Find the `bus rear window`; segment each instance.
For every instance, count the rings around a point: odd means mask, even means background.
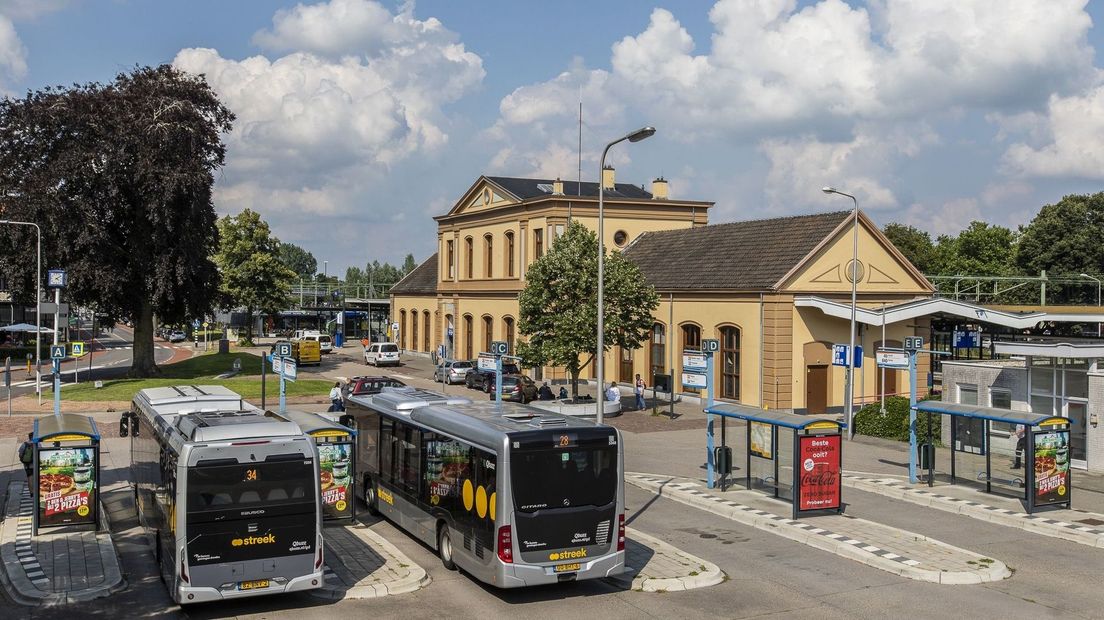
[[[522,512],[533,512],[544,509],[561,508],[587,505],[594,506],[604,506],[616,500],[617,486],[617,452],[614,446],[603,447],[528,450],[514,451],[511,455],[512,484],[516,509]]]
[[[226,515],[222,511],[234,511],[262,508],[287,513],[289,507],[308,506],[313,510],[316,476],[312,459],[298,459],[269,462],[198,466],[189,469],[187,483],[187,509],[189,514],[206,513]]]

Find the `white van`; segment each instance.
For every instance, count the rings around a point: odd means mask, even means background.
[[[376,366],[387,365],[399,366],[400,362],[399,346],[395,343],[387,342],[382,343],[372,343],[365,348],[364,355],[364,361],[366,365],[372,365]]]
[[[323,354],[332,353],[333,349],[332,340],[331,336],[316,330],[296,330],[294,339],[303,340],[311,340],[319,343],[320,352]]]

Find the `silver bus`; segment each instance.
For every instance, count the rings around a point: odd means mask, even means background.
[[[132,408],[120,423],[120,435],[130,436],[132,477],[139,520],[150,540],[161,576],[175,602],[184,604],[314,589],[323,585],[323,550],[319,496],[320,471],[313,442],[295,423],[270,416],[222,386],[177,386],[141,390],[134,398]]]
[[[346,414],[354,420],[360,441],[357,472],[369,512],[383,515],[436,550],[446,569],[462,568],[477,579],[498,587],[509,588],[615,576],[624,571],[625,553],[623,445],[618,429],[513,403],[448,403],[442,395],[406,388],[388,388],[376,396],[349,398]]]

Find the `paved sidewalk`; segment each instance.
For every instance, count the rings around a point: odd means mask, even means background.
[[[327,525],[323,533],[325,544],[325,583],[322,589],[311,591],[313,595],[332,600],[373,598],[416,591],[430,582],[427,572],[411,560],[392,544],[362,523],[346,525]]]
[[[708,561],[685,552],[659,539],[632,528],[627,528],[626,555],[626,573],[614,579],[632,590],[648,592],[682,591],[712,586],[725,580],[725,576],[718,566]]]
[[[48,606],[87,601],[108,596],[125,588],[117,555],[105,522],[101,533],[70,528],[41,531],[37,537],[32,537],[33,500],[24,481],[9,483],[3,526],[0,530],[0,558],[3,564],[3,583],[12,599],[21,604]]]
[[[942,484],[929,488],[926,484],[910,485],[904,480],[895,478],[862,476],[844,473],[842,481],[845,486],[872,493],[997,524],[1020,529],[1093,547],[1104,548],[1104,514],[1072,509],[1038,509],[1035,514],[1024,513],[1021,500],[1004,496],[981,492],[972,486]]]
[[[776,513],[790,511],[789,504],[767,497],[756,491],[732,490],[723,493],[716,489],[709,491],[697,480],[652,474],[626,473],[626,482],[668,498],[801,543],[911,579],[949,585],[982,583],[1002,580],[1012,575],[1003,562],[911,532],[847,515],[826,515],[794,520]]]

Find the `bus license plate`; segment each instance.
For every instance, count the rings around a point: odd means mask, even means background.
[[[252,581],[244,581],[239,583],[239,590],[248,590],[265,588],[269,587],[270,583],[269,580],[256,580]]]
[[[581,563],[573,563],[571,564],[562,564],[554,566],[554,573],[571,572],[575,572],[581,569]]]

